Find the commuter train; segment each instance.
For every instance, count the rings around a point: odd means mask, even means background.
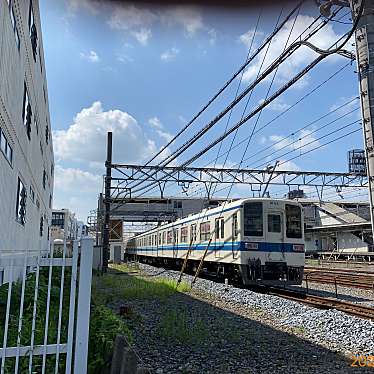
[[[200,212],[158,227],[134,237],[127,243],[126,254],[128,258],[136,258],[142,262],[180,270],[187,253],[190,248],[186,270],[194,273],[206,249],[208,248],[203,265],[204,271],[243,282],[244,285],[280,285],[301,284],[303,276],[305,257],[303,211],[301,205],[295,201],[289,200],[262,198],[249,198],[226,203],[212,209],[206,209]]]

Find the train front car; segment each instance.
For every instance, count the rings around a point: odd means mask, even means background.
[[[240,226],[240,243],[241,251],[240,271],[244,284],[282,285],[301,284],[302,281],[305,261],[303,219],[303,211],[301,205],[293,201],[285,200],[261,199],[249,199],[244,201],[239,212]]]

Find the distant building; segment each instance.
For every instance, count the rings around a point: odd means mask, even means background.
[[[74,240],[80,237],[79,229],[79,225],[74,213],[67,209],[62,209],[58,210],[53,208],[52,215],[51,232],[51,236],[52,240],[59,239],[63,240],[65,238],[68,240]]]
[[[48,250],[49,231],[53,193],[54,161],[46,78],[43,53],[43,48],[38,0],[0,0],[0,164],[0,252],[20,250]]]

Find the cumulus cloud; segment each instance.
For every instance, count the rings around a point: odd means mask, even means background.
[[[160,55],[160,59],[164,62],[169,62],[174,61],[179,53],[179,49],[175,48],[172,48],[164,52]]]
[[[152,34],[151,27],[155,24],[163,24],[169,26],[177,25],[182,27],[187,37],[193,36],[204,27],[203,21],[200,8],[193,6],[172,6],[160,9],[156,7],[129,4],[127,5],[117,5],[113,7],[113,11],[108,22],[109,26],[113,29],[129,32],[139,43],[146,45]]]
[[[290,108],[290,105],[284,102],[282,98],[281,97],[276,99],[266,106],[266,109],[274,111],[284,111],[289,108]],[[264,99],[263,99],[259,101],[259,104],[262,104],[264,101]]]
[[[80,55],[81,58],[86,60],[90,62],[96,63],[100,61],[100,59],[97,53],[93,50],[92,50],[87,53],[81,52]]]
[[[160,120],[156,117],[153,117],[149,119],[148,122],[155,130],[159,137],[163,139],[167,142],[169,142],[173,137],[173,135],[168,132],[164,130],[164,127]]]
[[[264,58],[262,71],[266,69],[283,51],[287,40],[291,31],[291,36],[289,40],[288,47],[314,20],[314,18],[306,15],[299,15],[294,25],[294,19],[289,20],[283,28],[272,40],[269,50],[266,55],[266,48],[250,65],[245,72],[243,76],[243,81],[252,81],[256,76]],[[277,74],[279,82],[287,80],[291,77],[304,66],[315,58],[317,54],[307,47],[302,46],[285,61],[280,67]],[[334,30],[331,24],[327,24],[324,28],[315,34],[309,41],[318,47],[323,49],[327,49],[339,39],[339,35]],[[249,30],[248,32],[240,36],[239,40],[248,47],[255,30]]]
[[[95,102],[88,108],[84,108],[78,113],[74,119],[74,123],[66,130],[60,130],[53,132],[54,140],[55,154],[59,160],[67,161],[80,162],[88,165],[92,167],[103,167],[105,156],[107,131],[113,131],[113,145],[114,159],[119,161],[134,162],[138,162],[146,159],[156,152],[157,149],[154,141],[147,138],[143,130],[135,119],[127,113],[120,110],[112,110],[104,111],[101,102]]]
[[[152,36],[152,33],[150,29],[142,28],[140,30],[136,31],[132,31],[131,33],[141,45],[147,45],[148,43],[149,38]]]
[[[347,114],[356,108],[360,107],[360,102],[358,97],[357,96],[354,96],[350,97],[339,97],[337,101],[330,107],[330,111],[336,111],[336,113],[340,116]],[[357,118],[360,118],[361,115],[359,110],[355,111],[357,112],[353,112],[349,115],[356,115]]]

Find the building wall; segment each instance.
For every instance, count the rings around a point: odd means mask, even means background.
[[[12,0],[9,5],[8,0],[0,0],[0,128],[13,150],[13,159],[11,164],[0,150],[0,251],[9,250],[33,250],[46,249],[48,245],[48,229],[51,219],[51,207],[53,188],[53,173],[54,163],[47,89],[38,0],[32,0],[32,11],[37,34],[37,53],[34,61],[29,25],[30,0]],[[17,220],[17,209],[18,177],[22,180],[27,193],[25,223],[21,224]],[[25,83],[27,88],[30,104],[32,110],[30,140],[24,121],[23,114]],[[12,24],[11,8],[14,10],[15,29]],[[40,236],[40,222],[43,216],[43,232]],[[45,170],[46,176],[45,189],[43,185],[43,174]],[[19,41],[19,49],[17,43],[16,30],[18,31]]]

